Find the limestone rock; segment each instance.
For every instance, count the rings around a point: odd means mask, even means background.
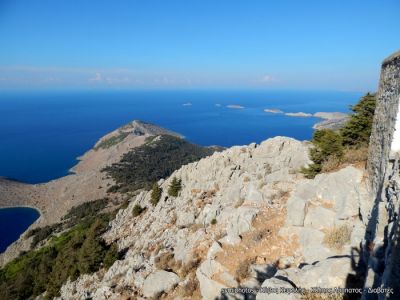
[[[143,296],[150,298],[159,296],[163,292],[165,292],[169,290],[179,283],[180,279],[175,273],[162,270],[159,270],[149,275],[144,282],[143,287]]]

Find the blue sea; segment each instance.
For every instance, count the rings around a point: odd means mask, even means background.
[[[38,211],[34,209],[26,207],[20,207],[16,208],[6,208],[0,209],[0,253],[4,251],[7,247],[9,245],[13,242],[40,216]]]
[[[124,124],[136,119],[147,121],[183,134],[189,141],[202,145],[214,145],[229,146],[260,142],[270,137],[281,135],[303,140],[312,138],[312,125],[319,119],[291,117],[263,112],[267,108],[278,109],[288,112],[348,111],[348,105],[356,103],[361,93],[331,92],[282,91],[133,91],[59,92],[0,92],[0,175],[28,183],[39,183],[64,176],[72,166],[76,164],[76,158],[91,148],[100,137]],[[226,105],[241,105],[244,109],[231,109]]]
[[[40,183],[67,175],[70,168],[76,164],[76,158],[92,147],[98,139],[107,133],[135,119],[150,122],[182,134],[191,142],[202,145],[216,145],[227,146],[248,144],[252,142],[260,142],[268,138],[279,135],[292,137],[301,140],[310,139],[313,131],[312,127],[319,119],[291,117],[280,114],[265,113],[263,109],[279,109],[285,112],[297,112],[314,113],[320,111],[336,111],[347,112],[349,105],[356,103],[362,94],[346,92],[294,91],[199,90],[166,91],[96,91],[8,92],[0,92],[0,175],[27,183]],[[21,231],[0,232],[0,241],[17,239]],[[10,218],[6,220],[9,228],[18,228],[20,218]],[[14,213],[30,223],[34,220],[18,209]],[[245,108],[239,109],[229,108],[228,105],[238,105]],[[0,213],[0,220],[5,217]]]

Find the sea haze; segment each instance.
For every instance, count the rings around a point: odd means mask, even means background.
[[[21,181],[31,183],[45,182],[68,174],[68,170],[76,163],[76,158],[91,148],[100,137],[128,122],[137,119],[147,121],[183,134],[189,141],[202,145],[213,145],[230,146],[258,142],[277,135],[288,136],[301,140],[310,139],[313,131],[311,126],[319,120],[312,118],[299,118],[263,112],[264,109],[279,109],[285,112],[299,112],[314,113],[320,111],[348,111],[348,106],[356,102],[362,94],[343,92],[247,91],[192,91],[120,91],[66,92],[1,92],[0,97],[0,175]],[[245,108],[228,108],[230,104]]]

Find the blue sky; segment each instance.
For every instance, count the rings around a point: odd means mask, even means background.
[[[147,88],[231,88],[316,89],[362,91],[376,90],[381,60],[400,48],[400,1],[396,0],[302,0],[257,1],[193,0],[148,0],[144,1],[124,0],[113,1],[109,0],[0,0],[0,89],[104,88],[123,89]]]

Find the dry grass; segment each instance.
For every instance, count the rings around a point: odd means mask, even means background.
[[[368,147],[362,147],[357,149],[353,148],[346,148],[344,151],[343,157],[339,158],[335,156],[328,157],[328,160],[323,163],[322,168],[322,173],[329,172],[333,172],[347,166],[347,165],[354,164],[360,167],[365,167],[366,162],[368,157]]]
[[[237,277],[246,277],[248,262],[253,261],[257,264],[274,264],[281,256],[293,256],[294,251],[298,248],[297,236],[289,238],[280,236],[279,231],[285,221],[286,211],[282,208],[263,208],[258,214],[252,224],[253,230],[246,232],[242,234],[242,241],[237,245],[224,244],[221,251],[217,253],[216,260],[226,268],[227,272]]]
[[[171,252],[165,252],[156,257],[155,260],[155,265],[158,269],[165,270],[173,270],[176,263],[176,262],[174,258],[174,254]]]
[[[240,208],[238,207],[242,206],[245,201],[242,197],[241,199],[240,199],[236,202],[234,206],[236,208]]]
[[[196,195],[202,192],[201,191],[200,189],[192,189],[191,191],[192,195]]]
[[[255,263],[256,258],[255,257],[253,258],[248,258],[240,263],[238,267],[235,272],[236,280],[241,281],[244,279],[248,278],[250,274],[250,266]]]
[[[194,295],[195,293],[199,288],[199,283],[196,277],[192,278],[191,278],[182,286],[183,287],[179,290],[178,295],[184,298],[189,297],[189,299],[194,299]]]
[[[304,300],[341,300],[345,299],[343,295],[341,294],[323,294],[307,292],[305,294],[301,296],[301,299]]]
[[[366,162],[368,157],[368,147],[360,147],[362,148],[354,149],[350,148],[346,149],[344,153],[343,160],[346,163],[350,163]]]
[[[345,166],[343,164],[343,163],[341,159],[335,156],[330,156],[322,165],[322,173],[333,172],[338,170]]]
[[[339,226],[328,229],[326,233],[324,238],[323,243],[326,244],[329,248],[339,250],[348,242],[350,241],[351,231],[351,229],[346,225],[343,225]]]

